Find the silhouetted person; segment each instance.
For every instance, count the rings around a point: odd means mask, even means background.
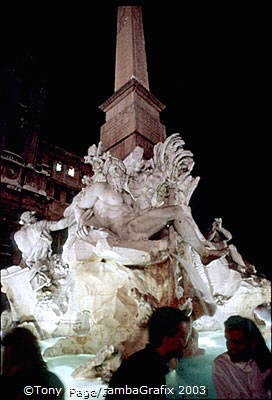
[[[2,341],[3,350],[2,381],[1,389],[6,392],[6,398],[10,400],[17,400],[26,399],[30,400],[37,399],[50,400],[64,400],[64,386],[58,377],[47,369],[47,367],[42,357],[37,338],[31,331],[25,328],[17,327],[6,334]]]
[[[148,324],[149,334],[149,344],[143,349],[133,354],[122,362],[121,366],[113,375],[109,384],[108,391],[106,399],[124,398],[125,399],[136,399],[143,398],[155,400],[159,400],[166,399],[167,390],[166,387],[165,375],[169,370],[167,363],[173,358],[178,358],[182,357],[182,350],[186,347],[191,330],[191,322],[185,311],[170,307],[163,307],[155,310],[150,319]]]
[[[249,319],[238,316],[231,316],[225,322],[225,332],[227,351],[216,358],[213,364],[213,378],[218,397],[220,399],[267,399],[271,398],[271,353],[267,347],[264,339],[255,323]]]

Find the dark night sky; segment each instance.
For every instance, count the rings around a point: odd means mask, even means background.
[[[193,216],[204,234],[215,217],[223,217],[223,225],[233,234],[233,242],[244,257],[254,264],[259,272],[268,272],[268,253],[263,234],[269,210],[264,203],[268,180],[265,156],[268,152],[267,131],[268,110],[267,95],[268,30],[265,15],[269,12],[260,5],[245,3],[238,3],[196,2],[188,6],[187,2],[166,2],[144,1],[136,4],[142,4],[149,76],[150,90],[168,107],[161,113],[161,120],[166,126],[168,135],[177,132],[181,133],[187,148],[193,152],[195,161],[194,175],[202,177],[191,201]],[[100,1],[91,3],[91,9],[66,4],[63,10],[33,10],[26,17],[13,22],[6,34],[6,49],[2,50],[5,67],[13,65],[23,74],[28,87],[45,86],[47,91],[46,101],[41,114],[41,133],[44,138],[82,156],[86,154],[88,146],[98,142],[99,130],[104,120],[104,114],[97,107],[113,93],[114,87],[115,38],[117,5],[132,4],[128,2]],[[17,88],[11,85],[11,93],[5,94],[6,106],[3,111],[11,114]],[[31,55],[31,62],[27,60],[26,54]]]

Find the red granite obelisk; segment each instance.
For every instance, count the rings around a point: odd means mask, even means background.
[[[106,122],[102,125],[100,133],[100,139],[102,142],[104,151],[110,151],[113,156],[123,159],[137,146],[144,147],[144,157],[148,158],[152,157],[154,144],[165,139],[165,127],[160,121],[160,112],[166,107],[150,92],[148,77],[144,35],[142,16],[142,10],[140,6],[124,6],[118,7],[117,26],[116,56],[115,77],[115,93],[99,107],[102,110],[106,113]]]

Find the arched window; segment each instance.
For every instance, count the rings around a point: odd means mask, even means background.
[[[60,161],[58,161],[55,166],[55,170],[58,172],[61,172],[62,170],[62,162]]]
[[[75,168],[70,166],[68,169],[68,170],[67,174],[72,177],[76,176],[75,175]]]

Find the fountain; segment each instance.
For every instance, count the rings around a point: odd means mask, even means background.
[[[144,347],[148,339],[146,323],[154,307],[171,306],[186,310],[194,322],[186,359],[207,361],[199,346],[210,349],[203,339],[207,337],[216,349],[214,356],[225,350],[216,341],[219,336],[222,340],[222,325],[224,320],[235,314],[254,319],[263,326],[266,322],[266,304],[270,302],[271,291],[270,282],[258,274],[255,267],[246,262],[234,245],[230,244],[231,234],[223,226],[222,218],[215,219],[208,236],[204,237],[193,218],[189,204],[200,178],[191,175],[194,166],[193,153],[184,148],[185,143],[177,132],[166,138],[165,127],[160,122],[159,114],[165,107],[149,90],[141,10],[139,6],[119,7],[118,16],[115,93],[99,107],[106,112],[106,122],[101,128],[101,143],[90,146],[84,161],[92,166],[93,175],[83,177],[83,189],[75,196],[59,221],[38,221],[32,209],[23,213],[20,222],[22,226],[15,234],[14,239],[22,255],[22,263],[1,270],[2,291],[8,296],[9,308],[2,313],[2,333],[14,326],[29,327],[39,338],[49,367],[73,389],[68,398],[83,397],[82,384],[97,392],[105,387],[113,371],[118,368],[121,359]],[[53,254],[51,232],[68,228],[68,236],[61,254]],[[182,363],[168,378],[169,386],[186,386],[186,382],[177,379]],[[211,387],[209,396],[213,397],[212,386],[199,375],[194,381],[197,390],[204,385]]]
[[[110,373],[118,366],[118,357],[125,357],[143,347],[147,340],[145,323],[154,308],[167,305],[187,309],[192,316],[194,324],[188,356],[201,354],[198,344],[198,331],[222,329],[222,323],[230,315],[237,314],[254,319],[256,307],[269,302],[270,294],[270,283],[257,275],[255,267],[246,263],[234,245],[228,243],[232,235],[222,227],[222,219],[216,219],[207,238],[203,236],[191,214],[189,202],[200,178],[190,175],[194,165],[192,152],[184,149],[184,142],[178,133],[155,145],[153,158],[144,161],[142,147],[136,147],[123,161],[102,150],[102,144],[90,146],[84,162],[92,164],[93,176],[84,178],[84,187],[64,212],[63,218],[58,221],[38,221],[33,212],[25,212],[21,218],[22,227],[15,235],[15,240],[22,253],[26,267],[13,266],[1,271],[2,290],[6,292],[10,305],[10,316],[6,310],[3,318],[5,331],[13,324],[29,327],[41,339],[60,338],[44,351],[45,358],[73,354],[92,354],[99,358],[96,363],[87,363],[73,374],[78,378],[88,376],[101,376],[106,383]],[[52,254],[50,231],[63,229],[68,227],[68,237],[63,247],[62,255]]]

